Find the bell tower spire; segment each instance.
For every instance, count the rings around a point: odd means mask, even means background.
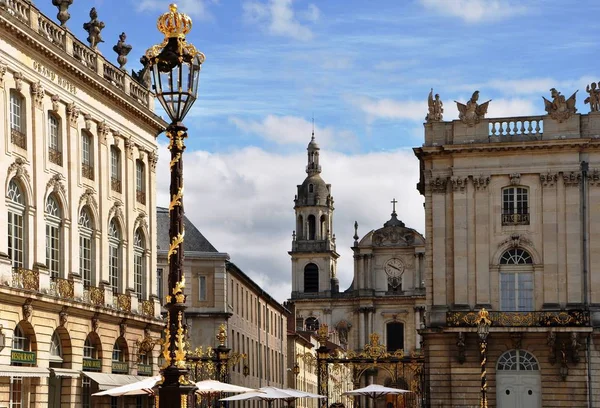
[[[298,192],[294,201],[294,207],[296,219],[296,230],[293,235],[292,249],[289,253],[292,258],[292,297],[298,296],[302,297],[304,293],[325,293],[337,292],[339,288],[336,272],[337,259],[340,255],[336,252],[335,237],[333,230],[333,220],[334,202],[331,192],[331,185],[326,183],[321,177],[321,167],[319,163],[320,148],[315,139],[314,124],[310,142],[307,147],[308,159],[306,170],[307,176],[302,184],[297,186]]]

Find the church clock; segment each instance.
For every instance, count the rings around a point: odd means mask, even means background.
[[[388,282],[391,287],[395,289],[401,285],[402,279],[402,275],[405,269],[404,263],[398,258],[391,258],[386,262],[384,266],[384,270],[388,277]]]

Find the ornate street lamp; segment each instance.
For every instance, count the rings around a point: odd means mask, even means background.
[[[480,342],[480,354],[481,376],[481,391],[480,408],[488,408],[487,399],[487,378],[486,374],[487,352],[487,339],[489,332],[490,326],[492,322],[489,318],[489,313],[484,307],[478,312],[477,323],[477,331]]]
[[[300,368],[298,363],[296,362],[293,367],[292,370],[295,380],[295,388],[298,389],[298,376],[300,372]]]
[[[183,219],[184,215],[183,202],[183,170],[182,155],[185,148],[184,141],[187,137],[187,130],[182,121],[196,100],[200,67],[206,57],[191,44],[187,43],[185,37],[192,28],[192,20],[186,15],[178,12],[176,4],[171,4],[168,12],[158,18],[157,27],[165,36],[163,42],[148,49],[145,55],[152,74],[154,92],[171,121],[165,132],[170,140],[169,148],[171,152],[170,170],[171,174],[170,187],[170,226],[169,233],[170,243],[167,258],[169,264],[168,291],[164,305],[167,310],[167,318],[162,353],[165,362],[161,368],[162,378],[158,385],[159,389],[157,404],[159,408],[174,407],[195,407],[195,385],[189,381],[188,370],[186,366],[186,341],[187,327],[184,314],[186,297],[184,293],[185,281],[183,270],[184,249],[183,244],[184,230]]]

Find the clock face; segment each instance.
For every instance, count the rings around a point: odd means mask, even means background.
[[[404,263],[400,259],[396,258],[391,258],[386,262],[384,266],[384,270],[388,276],[400,276],[403,274],[405,267]]]

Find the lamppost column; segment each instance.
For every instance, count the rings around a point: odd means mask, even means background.
[[[477,330],[480,342],[480,355],[481,375],[480,373],[481,381],[481,387],[480,408],[488,408],[487,399],[487,374],[486,370],[487,356],[487,342],[490,326],[492,322],[489,317],[489,313],[484,307],[478,312],[477,323]]]

